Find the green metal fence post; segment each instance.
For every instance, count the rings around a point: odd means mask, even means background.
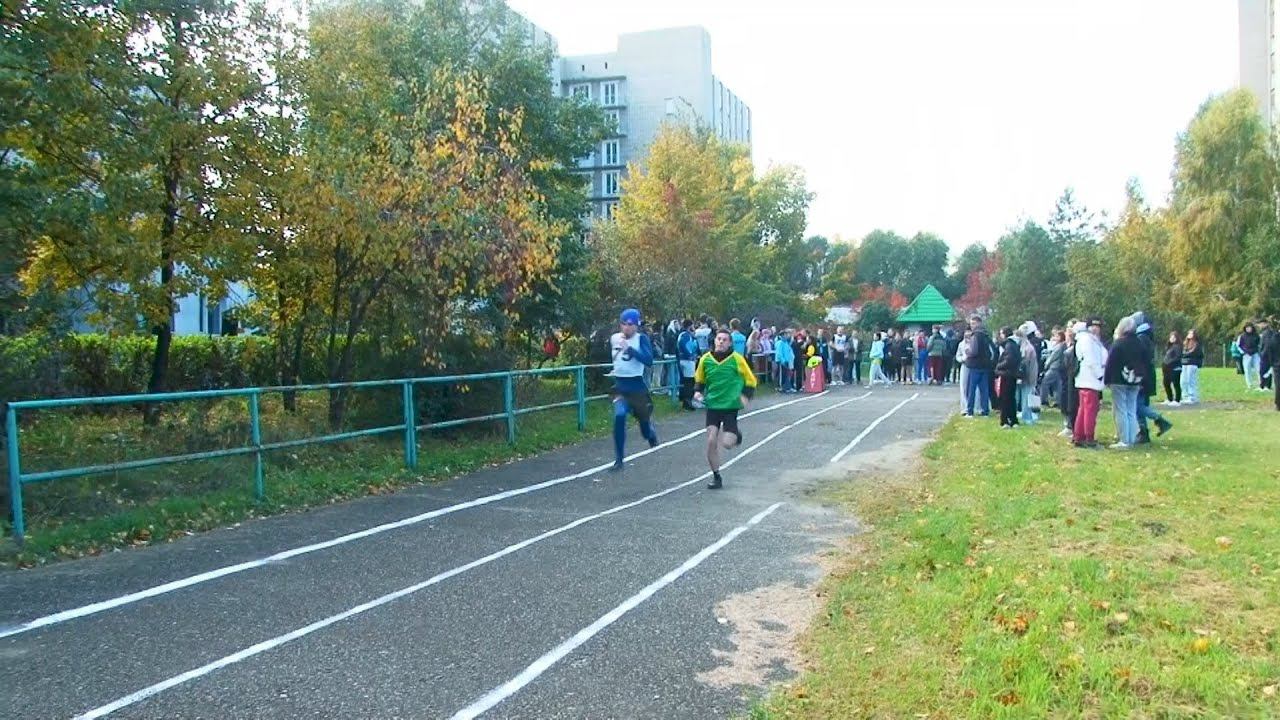
[[[513,373],[506,373],[503,378],[504,407],[504,411],[506,415],[507,433],[509,444],[515,444],[516,440],[516,425],[514,383]]]
[[[415,468],[417,459],[416,424],[416,410],[414,404],[414,394],[412,382],[406,381],[403,386],[403,397],[405,432],[405,446],[404,453],[406,466],[411,469]]]
[[[579,431],[585,431],[586,427],[586,391],[585,366],[577,366],[575,373],[575,389],[577,405],[578,421],[578,427]]]
[[[250,394],[251,436],[251,442],[256,449],[255,454],[255,468],[254,489],[255,499],[262,501],[265,496],[264,473],[264,462],[261,437],[259,400],[260,394],[256,390]]]
[[[21,476],[19,460],[18,432],[16,408],[9,406],[7,410],[6,427],[9,489],[11,504],[11,515],[13,534],[16,543],[21,547],[24,541],[25,529],[23,509]]]

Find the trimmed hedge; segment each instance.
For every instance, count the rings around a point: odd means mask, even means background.
[[[38,335],[0,337],[0,402],[25,399],[130,394],[146,392],[156,340],[153,336],[111,336],[96,334],[72,334],[55,338]],[[260,336],[199,336],[176,336],[172,343],[167,388],[172,391],[216,389],[275,384],[273,339]]]

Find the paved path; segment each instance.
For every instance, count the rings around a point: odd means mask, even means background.
[[[713,718],[741,713],[761,688],[698,677],[723,665],[753,621],[768,631],[770,620],[719,616],[724,602],[764,588],[807,585],[820,574],[811,558],[830,541],[854,531],[849,520],[807,502],[822,468],[856,439],[839,467],[857,473],[860,454],[899,440],[929,435],[958,406],[951,388],[838,389],[819,396],[771,396],[741,423],[746,437],[721,491],[705,490],[702,437],[676,441],[699,426],[702,416],[687,415],[661,424],[664,445],[631,461],[620,477],[588,471],[609,461],[611,441],[600,439],[448,482],[303,513],[262,520],[165,545],[0,575],[0,694],[5,718],[129,717],[134,718]]]

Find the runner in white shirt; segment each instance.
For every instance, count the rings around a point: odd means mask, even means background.
[[[838,326],[831,344],[832,359],[832,374],[833,380],[832,385],[844,385],[844,373],[848,355],[849,339],[844,330],[843,326]]]

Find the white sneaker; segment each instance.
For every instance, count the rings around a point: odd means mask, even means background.
[[[1071,437],[1073,434],[1071,430],[1064,428],[1058,433],[1058,437]]]
[[[1131,446],[1125,443],[1121,442],[1117,442],[1109,446],[1111,450],[1112,449],[1117,449],[1121,450],[1125,449],[1129,449]]]

